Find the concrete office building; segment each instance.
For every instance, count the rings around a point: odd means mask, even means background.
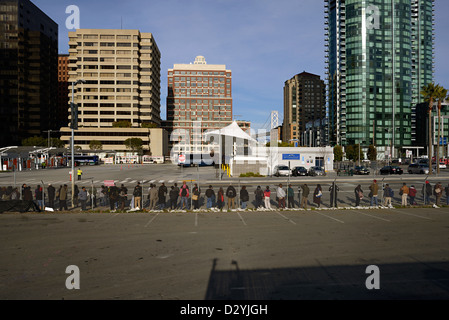
[[[198,153],[202,152],[199,146],[202,145],[202,136],[205,131],[210,130],[215,130],[226,127],[232,123],[233,119],[232,78],[232,71],[227,69],[225,65],[216,65],[208,64],[203,56],[197,56],[194,63],[188,64],[175,64],[173,68],[168,70],[167,120],[165,123],[165,127],[169,133],[178,132],[190,150],[184,150],[185,153]]]
[[[310,122],[320,121],[326,118],[326,89],[324,81],[320,79],[320,76],[305,72],[293,76],[293,78],[285,82],[284,91],[284,117],[282,137],[283,142],[292,143],[298,142],[301,146],[305,141],[303,136],[306,129],[306,124]]]
[[[58,40],[58,25],[29,0],[0,0],[0,114],[2,122],[0,129],[0,146],[21,145],[22,140],[34,136],[47,136],[43,132],[50,129],[59,129],[55,127],[56,121],[57,98]]]
[[[345,146],[359,144],[365,147],[373,143],[378,149],[378,153],[387,153],[395,158],[400,148],[410,146],[416,138],[413,133],[414,125],[413,108],[422,98],[418,93],[424,85],[432,81],[434,64],[433,47],[434,0],[325,0],[326,28],[326,58],[327,70],[330,136],[331,143]],[[392,154],[388,149],[390,142],[395,147]]]
[[[69,70],[68,66],[69,62],[69,54],[60,54],[58,57],[58,97],[57,116],[58,128],[66,126],[69,118],[69,106],[70,102],[69,95]]]
[[[79,128],[75,136],[75,145],[80,145],[84,149],[88,149],[88,140],[94,137],[100,127],[102,131],[102,142],[109,143],[109,149],[118,150],[124,150],[123,142],[127,139],[134,137],[139,138],[142,134],[140,129],[150,126],[159,127],[161,123],[160,110],[160,73],[161,55],[153,35],[134,30],[81,29],[74,32],[69,32],[69,98],[72,93],[71,83],[83,79],[86,83],[75,86],[75,102],[78,106]],[[126,135],[116,135],[122,131],[114,129],[112,124],[124,121],[129,122],[131,127],[127,131]],[[60,130],[64,133],[62,139],[69,144],[71,130],[67,127]],[[109,131],[111,139],[107,139]],[[84,135],[83,139],[80,134]]]

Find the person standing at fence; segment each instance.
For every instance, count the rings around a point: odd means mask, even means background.
[[[109,187],[108,190],[108,194],[110,209],[111,211],[115,211],[117,206],[116,205],[119,195],[118,187],[114,185]]]
[[[35,198],[37,202],[37,204],[39,208],[39,210],[44,210],[43,203],[43,190],[41,186],[39,184],[35,190]]]
[[[178,201],[180,190],[177,183],[174,183],[174,193],[175,191],[177,195],[175,204],[175,206],[176,204],[175,209],[178,209]]]
[[[442,182],[438,182],[434,187],[434,194],[436,198],[436,203],[435,201],[436,206],[440,206],[440,201],[443,194],[443,187],[441,183]]]
[[[372,208],[375,202],[376,208],[378,205],[378,195],[379,187],[377,183],[377,180],[374,180],[372,184],[371,184],[369,188],[370,190],[370,205]]]
[[[81,191],[79,193],[79,200],[81,204],[81,209],[82,211],[86,211],[87,210],[86,205],[88,197],[87,192],[85,187],[82,187]]]
[[[406,183],[403,183],[403,185],[400,190],[400,192],[399,192],[402,198],[402,206],[407,206],[408,204],[408,198],[410,190],[407,186]]]
[[[178,192],[176,191],[174,186],[171,186],[171,189],[169,193],[169,204],[170,210],[176,210],[177,208],[177,206]]]
[[[355,198],[356,200],[355,207],[359,207],[360,205],[361,200],[364,198],[363,190],[361,185],[359,185],[355,188],[354,193],[355,191]]]
[[[134,208],[137,208],[142,209],[142,199],[143,191],[139,181],[137,184],[134,189],[133,193],[134,199]]]
[[[393,191],[389,185],[390,184],[386,184],[386,185],[384,189],[384,206],[387,207],[392,207],[392,197],[394,196]]]
[[[336,185],[335,180],[330,187],[329,189],[330,195],[330,205],[331,209],[333,207],[337,208],[338,206],[337,202],[338,196],[339,187]]]
[[[423,187],[422,191],[424,198],[424,204],[429,206],[431,201],[430,198],[432,194],[432,187],[429,181],[426,181],[424,186]]]
[[[151,188],[149,194],[149,198],[150,202],[149,209],[151,211],[156,209],[159,198],[159,193],[157,188],[155,184],[151,184]]]
[[[301,187],[302,191],[301,205],[301,209],[302,208],[307,210],[308,203],[308,199],[310,192],[310,190],[306,183]]]
[[[180,191],[179,196],[181,197],[181,201],[180,208],[183,210],[187,210],[189,207],[188,203],[189,195],[189,189],[186,183],[186,181],[184,181],[182,186],[180,189]]]
[[[278,205],[279,209],[285,209],[285,201],[286,193],[283,188],[283,186],[281,183],[277,189],[277,191]]]
[[[271,192],[269,186],[267,186],[265,191],[264,192],[264,196],[265,208],[269,210],[272,210],[271,205]]]
[[[313,201],[317,206],[317,208],[320,208],[322,198],[323,194],[322,192],[322,188],[320,184],[318,184],[314,191],[313,198],[314,196]]]
[[[255,208],[258,209],[262,207],[263,200],[264,196],[264,193],[261,187],[262,186],[258,186],[254,193],[255,193]]]
[[[68,186],[66,185],[63,186],[62,185],[59,191],[59,203],[60,211],[66,210],[67,212],[68,210],[67,202],[68,196]]]
[[[245,210],[247,207],[247,203],[249,200],[249,194],[246,188],[246,186],[242,186],[241,191],[240,189],[240,194],[241,208]]]
[[[221,186],[217,194],[217,206],[219,210],[222,210],[225,204],[224,199],[224,190]]]
[[[196,183],[195,185],[194,183],[194,187],[192,190],[192,200],[194,209],[197,210],[200,208],[200,200],[201,190]]]
[[[410,205],[416,205],[416,203],[415,198],[417,194],[417,191],[414,185],[412,185],[409,189]]]
[[[54,209],[55,205],[55,197],[56,191],[52,184],[49,184],[47,189],[48,199],[49,200],[48,207]]]
[[[119,196],[120,210],[123,211],[125,210],[126,203],[127,201],[127,197],[128,189],[122,183],[120,190]]]
[[[293,190],[291,183],[288,187],[287,191],[288,207],[289,208],[295,208],[294,197],[294,188]]]
[[[166,205],[166,196],[168,192],[168,190],[164,183],[162,183],[162,184],[159,188],[158,192],[159,204],[159,208],[160,210],[164,210]]]
[[[226,191],[226,196],[228,199],[228,210],[233,209],[235,209],[236,205],[235,199],[237,195],[236,189],[230,184]]]
[[[207,209],[211,209],[214,205],[215,201],[215,192],[212,185],[211,184],[207,190],[206,189],[205,196],[206,194]]]

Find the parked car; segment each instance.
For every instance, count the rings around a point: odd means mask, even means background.
[[[304,167],[295,167],[292,171],[292,175],[296,177],[297,176],[307,176],[308,174],[308,170]]]
[[[379,170],[381,175],[396,174],[402,175],[403,174],[403,170],[399,167],[395,166],[386,166]]]
[[[354,174],[359,175],[369,175],[370,173],[370,172],[366,167],[362,166],[356,166],[354,170]]]
[[[415,163],[416,164],[411,164],[408,168],[408,170],[407,170],[409,174],[428,174],[429,172],[429,167],[427,166],[428,165]]]
[[[281,176],[290,176],[292,175],[292,171],[287,167],[289,166],[284,166],[280,165],[282,166],[276,166],[274,170],[274,175],[278,177]]]
[[[309,176],[325,176],[326,174],[324,168],[315,166],[316,167],[311,167],[308,172]]]

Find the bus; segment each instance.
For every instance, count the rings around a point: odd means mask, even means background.
[[[75,166],[81,166],[86,165],[84,166],[91,165],[89,166],[99,165],[99,157],[97,156],[76,155],[75,155],[75,163],[74,161]],[[67,164],[70,164],[72,158],[70,154],[68,157],[67,155]]]
[[[140,157],[137,155],[127,155],[125,156],[116,156],[116,164],[136,164],[140,163]]]
[[[143,155],[142,162],[144,164],[164,164],[165,161],[163,156],[151,156],[145,155],[144,157]]]
[[[201,167],[210,166],[215,166],[215,162],[213,158],[211,158],[211,156],[207,154],[189,154],[185,155],[180,155],[178,159],[177,160],[178,166],[187,167],[193,167],[197,166]]]

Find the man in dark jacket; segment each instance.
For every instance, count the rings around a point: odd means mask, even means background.
[[[211,184],[208,189],[207,189],[205,193],[207,200],[207,209],[211,209],[214,205],[216,195]]]
[[[237,194],[236,189],[231,185],[229,185],[226,192],[226,196],[228,199],[228,210],[232,208],[233,209],[235,209],[236,205],[235,199]]]
[[[164,183],[162,183],[162,184],[159,188],[158,192],[159,204],[159,208],[160,210],[164,210],[166,205],[166,196],[168,192],[168,190]]]
[[[308,201],[308,197],[310,193],[310,190],[306,183],[301,187],[302,191],[301,206],[301,207],[305,209],[307,209]]]
[[[331,209],[333,207],[337,208],[338,206],[337,202],[338,196],[339,187],[336,185],[335,180],[330,187],[329,189],[330,193],[330,205]]]
[[[431,197],[433,192],[432,187],[429,181],[426,181],[425,185],[423,186],[423,190],[422,190],[424,198],[424,203],[425,205],[429,205],[431,202],[430,197]]]
[[[47,189],[48,197],[49,201],[48,206],[50,208],[54,208],[55,199],[55,195],[56,191],[54,187],[50,184],[49,185]]]
[[[174,186],[173,187],[172,185],[171,190],[169,193],[169,202],[170,210],[172,210],[177,209],[177,205],[178,195],[179,191],[176,190]]]
[[[108,190],[108,194],[110,206],[110,210],[113,211],[115,211],[117,207],[117,203],[119,198],[119,192],[118,187],[115,186],[115,183],[114,186],[109,187]]]

